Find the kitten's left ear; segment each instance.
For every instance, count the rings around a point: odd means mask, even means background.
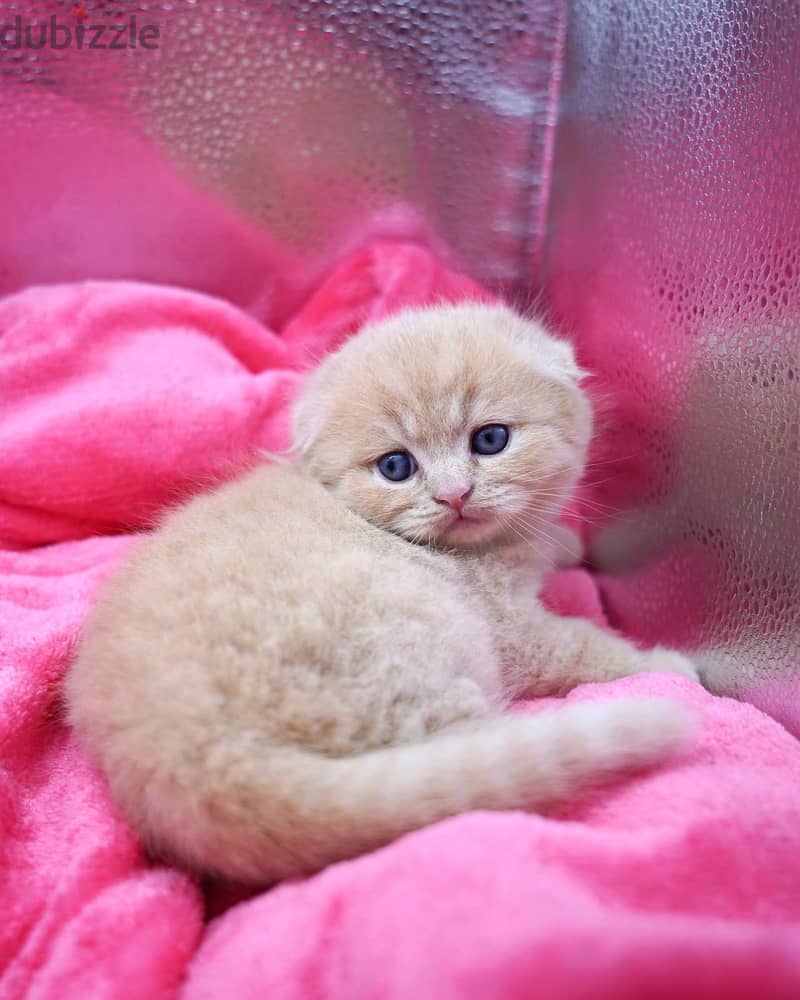
[[[536,318],[527,318],[523,320],[521,317],[516,321],[524,323],[522,330],[524,342],[533,348],[537,368],[546,368],[546,374],[566,382],[577,384],[590,374],[578,365],[572,343],[553,334],[545,324]]]
[[[552,342],[554,360],[558,373],[568,380],[578,383],[590,374],[577,364],[574,348],[569,342],[553,337]]]

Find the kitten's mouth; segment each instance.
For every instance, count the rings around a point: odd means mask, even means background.
[[[463,538],[476,537],[484,534],[492,519],[488,512],[469,510],[454,511],[440,522],[439,535]]]

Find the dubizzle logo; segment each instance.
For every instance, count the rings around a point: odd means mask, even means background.
[[[35,49],[49,48],[61,50],[73,47],[80,49],[108,49],[113,50],[136,49],[154,50],[158,48],[161,34],[159,26],[151,24],[140,25],[135,14],[122,23],[110,24],[89,24],[89,13],[83,0],[79,0],[72,8],[72,23],[61,22],[56,15],[51,15],[48,20],[24,24],[21,15],[16,15],[13,21],[0,24],[0,50]]]

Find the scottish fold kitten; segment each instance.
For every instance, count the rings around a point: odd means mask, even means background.
[[[645,652],[585,621],[553,616],[536,599],[543,575],[553,564],[553,522],[582,473],[591,429],[590,411],[571,348],[504,307],[470,304],[409,311],[367,328],[318,366],[296,406],[294,461],[265,465],[167,515],[157,531],[141,542],[101,595],[65,684],[70,718],[84,744],[105,771],[115,798],[153,850],[197,868],[259,883],[307,872],[385,844],[401,834],[467,809],[542,809],[629,768],[653,765],[682,747],[692,727],[682,707],[664,699],[570,705],[535,716],[501,714],[514,697],[559,694],[584,681],[604,681],[643,671],[671,670],[695,677],[690,661],[663,648]]]

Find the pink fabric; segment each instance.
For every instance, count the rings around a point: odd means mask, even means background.
[[[363,252],[338,269],[278,336],[227,304],[197,294],[137,284],[103,283],[34,288],[0,302],[0,932],[0,995],[4,999],[156,998],[434,998],[787,998],[800,996],[800,746],[778,724],[747,705],[716,698],[677,676],[643,677],[574,691],[571,699],[607,699],[630,693],[666,693],[695,706],[704,722],[698,744],[683,760],[575,803],[558,818],[519,814],[471,814],[416,833],[374,854],[246,899],[236,887],[202,886],[187,874],[148,863],[97,775],[60,720],[59,683],[97,586],[156,513],[188,492],[236,469],[254,448],[279,449],[287,443],[286,408],[308,363],[352,333],[360,321],[406,304],[476,295],[479,290],[414,247],[383,244]],[[557,610],[605,621],[594,583],[582,569],[555,575],[547,598]]]

